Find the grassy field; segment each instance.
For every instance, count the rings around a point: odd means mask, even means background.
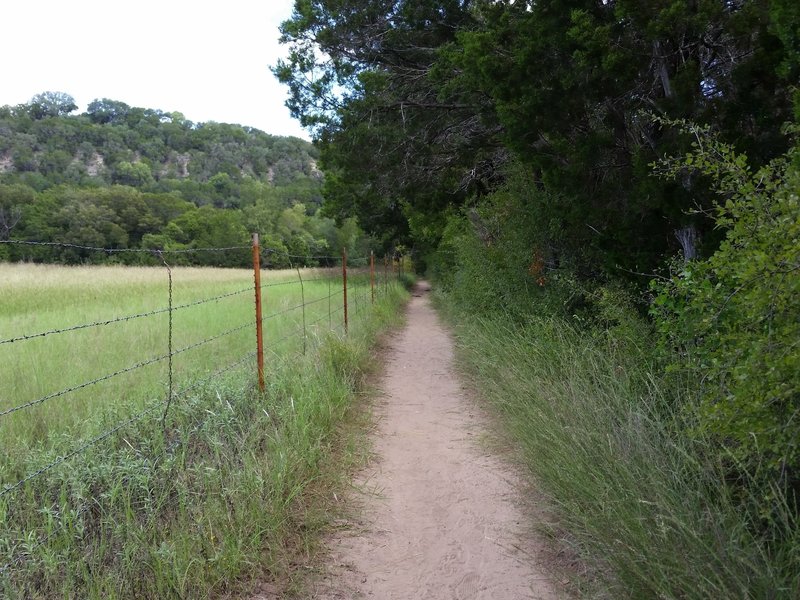
[[[99,266],[69,267],[46,265],[0,264],[0,341],[163,309],[168,306],[168,277],[164,268]],[[147,317],[0,344],[0,390],[0,412],[168,355],[168,314],[163,312]],[[173,306],[178,307],[209,298],[232,294],[219,300],[178,309],[173,312],[173,351],[182,351],[173,358],[174,390],[255,350],[253,273],[249,270],[173,267]],[[108,404],[123,404],[134,408],[151,399],[166,396],[168,359],[163,359],[0,418],[0,444],[8,451],[48,439],[50,432],[69,428]],[[269,271],[262,276],[266,357],[303,347],[303,311],[302,306],[301,288],[296,271]],[[343,318],[340,270],[306,270],[303,274],[307,344],[331,328],[341,327]],[[351,312],[364,306],[369,283],[364,273],[350,272],[349,303]],[[220,338],[185,351],[181,350],[222,334]]]
[[[199,303],[173,311],[174,390],[179,391],[163,424],[163,407],[167,394],[167,362],[168,342],[167,312],[37,337],[44,332],[161,310],[168,306],[167,270],[163,268],[75,267],[1,264],[0,269],[0,341],[36,336],[0,343],[0,412],[32,402],[36,404],[0,417],[0,491],[45,467],[45,472],[0,497],[0,597],[197,597],[244,588],[253,576],[284,580],[290,559],[313,529],[308,520],[315,504],[303,496],[310,483],[324,479],[324,466],[337,442],[334,432],[345,416],[362,374],[371,364],[371,345],[383,329],[395,322],[405,292],[395,281],[379,282],[377,303],[371,304],[368,272],[351,269],[348,279],[350,334],[344,337],[340,270],[302,270],[302,288],[296,271],[262,272],[267,390],[263,395],[255,389],[255,318],[252,271],[173,267],[173,306]],[[59,393],[111,374],[106,380],[74,391]],[[150,360],[154,363],[115,376],[120,371]],[[238,366],[218,376],[212,374],[231,365]]]

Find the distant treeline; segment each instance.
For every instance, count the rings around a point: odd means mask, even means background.
[[[61,92],[44,92],[22,105],[0,107],[0,240],[29,240],[109,248],[137,248],[172,249],[246,244],[251,230],[260,232],[265,245],[299,257],[302,264],[316,264],[312,256],[337,253],[342,246],[366,248],[368,243],[353,220],[337,223],[321,214],[323,176],[316,166],[317,150],[302,139],[273,136],[249,127],[219,123],[192,123],[180,113],[134,107],[108,98],[92,102],[85,113],[75,114],[77,107],[72,97]],[[31,260],[49,262],[103,262],[122,257],[103,253],[3,244],[0,248],[0,260]],[[229,264],[238,258],[198,254],[192,259],[207,264]]]

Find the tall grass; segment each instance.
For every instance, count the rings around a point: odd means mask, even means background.
[[[562,319],[533,317],[524,326],[501,316],[482,319],[456,318],[461,359],[475,383],[499,411],[522,452],[529,470],[551,503],[557,525],[550,531],[592,567],[596,596],[615,598],[800,598],[800,535],[789,510],[776,504],[776,518],[784,519],[786,538],[780,541],[760,537],[744,498],[732,498],[722,469],[702,438],[686,436],[688,415],[674,411],[676,390],[659,381],[637,344],[643,341],[614,332],[594,333],[578,331]]]
[[[62,267],[47,265],[0,264],[0,340],[163,309],[168,305],[167,272],[161,267]],[[0,345],[1,411],[168,354],[168,315],[163,312],[152,316]],[[179,350],[238,327],[242,329],[174,356],[173,363],[176,389],[254,348],[255,336],[252,270],[177,267],[172,269],[174,307],[235,292],[243,292],[211,302],[177,310],[173,313],[173,350]],[[122,403],[135,408],[154,397],[166,395],[167,360],[161,360],[8,416],[0,421],[0,444],[8,451],[46,439],[61,428],[84,421],[91,413],[108,404]],[[263,276],[266,349],[270,355],[302,346],[303,316],[309,336],[341,324],[341,283],[336,270],[305,270],[302,291],[295,271],[271,271]],[[350,276],[350,311],[364,304],[367,280],[356,270]],[[306,302],[305,309],[295,308]]]
[[[192,598],[245,590],[255,576],[283,582],[313,531],[315,505],[307,498],[307,487],[327,476],[323,466],[336,442],[335,430],[346,414],[361,375],[371,362],[370,348],[378,333],[396,321],[405,293],[396,283],[382,289],[375,306],[370,306],[364,276],[352,278],[350,335],[329,329],[327,301],[306,306],[304,329],[300,309],[267,321],[267,390],[262,395],[253,386],[254,361],[248,360],[220,377],[207,378],[208,371],[230,363],[253,349],[254,331],[246,330],[236,347],[215,345],[209,356],[194,356],[184,364],[183,383],[197,385],[191,392],[175,399],[163,425],[163,373],[126,383],[127,397],[108,392],[62,408],[40,407],[45,429],[17,429],[13,452],[5,451],[0,468],[0,478],[7,484],[65,455],[66,451],[123,422],[150,402],[156,408],[75,457],[0,498],[0,566],[9,565],[0,576],[0,596],[12,598],[65,597],[113,598],[164,597]],[[125,269],[127,285],[111,274],[109,284],[125,294],[108,292],[98,281],[98,270],[90,272],[96,291],[74,271],[65,281],[62,297],[77,323],[109,314],[100,304],[119,302],[110,313],[146,310],[164,305],[165,272]],[[188,343],[252,316],[252,293],[243,297],[202,306],[205,312],[174,323]],[[246,271],[174,270],[176,303],[228,292],[253,281]],[[266,287],[268,314],[298,305],[301,299],[299,285]],[[20,325],[26,302],[20,284],[4,297],[3,321],[27,332],[29,323]],[[146,331],[134,344],[121,331],[102,343],[124,346],[105,351],[122,359],[148,351]],[[67,324],[56,297],[35,305],[40,316],[54,310],[59,316],[35,318],[36,331]],[[41,379],[60,386],[86,344],[56,352],[68,360]],[[303,294],[307,303],[328,293],[328,283],[304,272]],[[99,350],[86,374],[113,367]],[[152,351],[163,351],[164,334],[156,322]],[[296,277],[296,273],[278,273],[265,283]],[[341,312],[330,315],[333,325],[341,322]],[[79,417],[69,418],[70,411],[79,411]],[[307,337],[303,354],[303,330]]]

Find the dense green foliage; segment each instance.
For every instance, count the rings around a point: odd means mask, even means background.
[[[263,234],[267,246],[302,257],[338,253],[343,244],[351,247],[367,243],[353,221],[337,224],[319,214],[323,178],[316,166],[317,150],[301,139],[276,137],[248,127],[218,123],[191,123],[179,113],[131,107],[124,103],[106,99],[93,101],[85,114],[73,115],[76,107],[70,95],[46,91],[21,106],[0,108],[0,240],[16,239],[110,248],[187,248],[247,244],[251,230]],[[79,262],[108,260],[104,254],[81,251],[58,251],[5,245],[0,247],[0,259]],[[218,257],[208,255],[198,257],[203,264],[221,264]],[[312,257],[299,262],[314,264]]]
[[[676,181],[654,179],[649,165],[659,157],[688,149],[682,138],[641,111],[711,124],[758,167],[787,150],[788,140],[779,127],[793,116],[794,87],[800,76],[797,35],[800,17],[792,0],[734,2],[673,0],[651,3],[596,0],[399,2],[364,0],[297,1],[293,18],[283,25],[284,39],[292,54],[274,70],[291,89],[290,109],[317,132],[328,180],[326,195],[332,214],[357,214],[368,231],[389,236],[409,236],[422,256],[437,246],[444,226],[442,211],[471,201],[501,186],[509,163],[519,160],[531,176],[531,182],[549,193],[549,201],[540,205],[539,222],[549,232],[548,259],[577,261],[582,272],[592,277],[651,270],[680,248],[675,232],[691,230],[694,242],[684,244],[684,252],[712,250],[718,241],[713,222],[702,213],[687,214],[687,208],[710,208],[714,197],[704,178],[687,175]]]
[[[700,383],[702,398],[698,427],[712,433],[729,451],[737,469],[778,486],[799,484],[800,452],[798,445],[799,424],[794,422],[800,405],[800,273],[800,158],[796,147],[786,156],[754,171],[748,165],[747,158],[695,126],[694,150],[680,161],[664,161],[665,174],[673,177],[683,169],[693,169],[712,178],[720,198],[713,211],[716,224],[727,233],[719,249],[706,260],[691,261],[666,282],[653,286],[659,293],[652,309],[665,346],[679,349],[671,364],[672,370],[686,370],[691,379]]]

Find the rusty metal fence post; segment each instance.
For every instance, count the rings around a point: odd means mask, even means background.
[[[370,253],[370,277],[371,295],[371,299],[373,305],[375,301],[375,272],[374,257],[374,253],[372,250]]]
[[[306,313],[306,306],[304,290],[304,284],[299,267],[297,267],[296,270],[300,284],[301,292],[302,319],[303,335],[303,355],[305,356],[307,352],[307,336]]]
[[[256,322],[257,360],[257,365],[258,385],[262,393],[265,389],[264,372],[264,366],[262,304],[260,270],[260,256],[259,237],[258,233],[252,233],[252,248],[254,276]]]
[[[342,251],[342,268],[343,290],[343,299],[344,321],[344,331],[346,335],[348,332],[348,310],[347,287],[347,251],[345,246]]]

